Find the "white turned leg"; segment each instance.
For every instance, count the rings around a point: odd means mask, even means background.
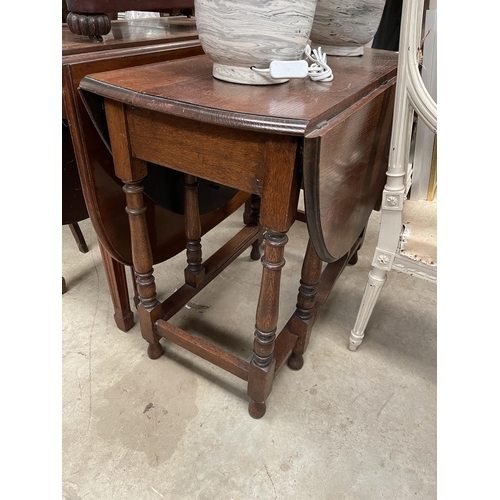
[[[373,310],[376,302],[379,296],[386,279],[387,272],[378,268],[373,267],[369,274],[363,297],[353,330],[351,332],[349,342],[349,348],[351,351],[355,351],[361,343],[364,337],[364,332]]]

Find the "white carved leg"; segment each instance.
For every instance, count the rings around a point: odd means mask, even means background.
[[[427,90],[420,74],[418,57],[421,40],[423,8],[424,0],[404,0],[402,10],[399,56],[389,159],[386,184],[383,193],[380,232],[371,270],[354,328],[350,333],[349,349],[353,351],[361,344],[367,324],[386,278],[386,274],[393,266],[399,240],[399,234],[401,230],[403,202],[407,193],[406,188],[408,183],[406,177],[409,164],[409,155],[413,120],[415,111],[432,132],[437,133],[437,105]]]
[[[353,330],[351,332],[349,342],[349,348],[351,351],[355,351],[361,343],[364,337],[364,332],[373,310],[376,302],[379,296],[383,286],[386,281],[387,271],[373,267],[369,274],[363,297]]]

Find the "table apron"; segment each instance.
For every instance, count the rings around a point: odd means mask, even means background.
[[[192,120],[128,106],[126,112],[131,152],[133,157],[177,170],[250,193],[261,194],[265,175],[266,150],[269,139],[269,134],[233,129],[227,127],[202,123]]]

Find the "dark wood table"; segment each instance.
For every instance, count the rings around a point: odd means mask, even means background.
[[[163,337],[189,350],[248,382],[249,412],[254,419],[263,416],[276,373],[286,360],[292,369],[301,369],[313,324],[334,283],[348,262],[354,263],[371,212],[380,201],[387,165],[397,62],[397,53],[368,49],[363,57],[329,58],[335,77],[332,83],[316,83],[306,79],[265,87],[226,83],[212,78],[212,62],[204,56],[90,75],[80,81],[80,91],[97,127],[112,149],[115,173],[123,181],[131,232],[131,240],[140,304],[138,308],[142,335],[149,344],[148,353],[152,359],[162,356],[163,349],[159,341]],[[145,222],[146,208],[142,191],[148,177],[148,161],[182,172],[192,182],[202,178],[253,194],[255,219],[260,215],[260,226],[245,227],[218,251],[203,262],[199,247],[195,267],[186,270],[186,284],[163,302],[157,300],[149,235]],[[248,244],[258,239],[263,230],[266,238],[260,293],[257,309],[252,359],[246,361],[171,324],[168,320],[224,269]],[[288,230],[298,216],[297,207],[301,186],[304,190],[306,208],[305,212],[310,238],[303,264],[296,310],[282,331],[277,334],[280,279]],[[195,208],[187,213],[187,224],[196,228],[197,214]],[[191,239],[198,242],[199,231],[192,231]]]
[[[128,224],[120,181],[114,175],[111,153],[102,142],[85,109],[77,90],[80,81],[86,74],[203,54],[196,31],[193,27],[170,25],[167,18],[134,20],[113,21],[110,33],[103,37],[102,43],[90,42],[88,38],[71,33],[67,25],[62,24],[62,48],[63,208],[63,224],[70,224],[90,217],[98,236],[108,283],[115,312],[114,316],[118,327],[125,331],[134,325],[134,315],[131,309],[124,266],[132,266]],[[157,203],[149,201],[149,230],[159,235],[158,248],[153,248],[157,262],[165,260],[172,254],[168,246],[170,234],[163,229],[170,218],[170,212]]]

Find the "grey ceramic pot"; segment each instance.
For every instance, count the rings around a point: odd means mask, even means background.
[[[322,51],[328,55],[347,56],[358,56],[363,54],[363,47],[373,39],[380,23],[385,3],[385,0],[318,0],[311,36],[312,48],[322,47]]]
[[[288,61],[300,59],[309,40],[316,7],[317,0],[195,0],[195,16],[199,38],[203,49],[213,62],[213,76],[218,79],[235,83],[265,85],[286,82],[288,79],[274,79],[250,69],[254,67],[264,69],[269,67],[271,61]]]

